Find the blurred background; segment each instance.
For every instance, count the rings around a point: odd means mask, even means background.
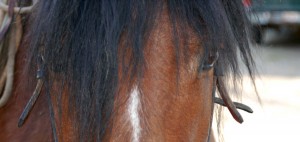
[[[245,119],[243,124],[237,123],[231,116],[228,110],[224,109],[223,136],[224,142],[300,142],[300,54],[300,0],[243,0],[244,5],[249,12],[249,18],[252,24],[251,45],[255,49],[254,54],[257,65],[257,69],[259,74],[255,80],[261,103],[260,103],[250,82],[248,76],[244,76],[243,88],[241,91],[244,95],[241,101],[246,104],[252,107],[254,113],[250,114],[240,111]],[[232,91],[233,94],[237,92]]]
[[[240,111],[244,118],[244,123],[240,124],[236,122],[231,116],[228,110],[224,109],[225,117],[223,128],[223,136],[225,142],[296,142],[300,141],[299,134],[300,136],[300,33],[298,32],[292,33],[275,31],[271,29],[267,29],[265,35],[264,44],[256,45],[252,45],[256,50],[254,54],[259,74],[256,79],[256,86],[261,100],[261,104],[256,95],[248,76],[244,76],[243,87],[241,91],[243,94],[242,102],[250,106],[255,112],[251,114]],[[234,96],[235,91],[233,91]]]

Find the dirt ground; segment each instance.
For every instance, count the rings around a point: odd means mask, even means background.
[[[287,31],[278,32],[269,30],[265,34],[264,40],[265,40],[264,44],[253,48],[256,48],[255,55],[255,59],[257,62],[257,66],[260,77],[256,78],[256,83],[259,95],[261,99],[261,105],[259,102],[252,87],[251,83],[246,75],[245,78],[242,92],[244,96],[242,102],[252,107],[254,113],[250,114],[240,111],[244,118],[244,124],[237,124],[226,109],[224,110],[225,116],[223,133],[224,141],[227,142],[300,142],[299,134],[300,136],[300,34],[296,33],[291,33]]]

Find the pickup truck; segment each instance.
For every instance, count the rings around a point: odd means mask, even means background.
[[[276,28],[278,29],[283,26],[288,28],[293,27],[300,27],[300,0],[243,0],[244,5],[249,12],[249,19],[251,22],[253,29],[254,40],[258,43],[262,42],[262,37],[263,31],[267,28]]]

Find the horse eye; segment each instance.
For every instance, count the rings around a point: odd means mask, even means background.
[[[205,71],[212,69],[214,66],[219,57],[219,53],[217,51],[214,55],[210,55],[206,60],[204,63],[203,67],[201,68]]]

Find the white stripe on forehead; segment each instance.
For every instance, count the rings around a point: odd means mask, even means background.
[[[129,99],[128,108],[127,110],[130,118],[130,122],[132,126],[132,142],[139,142],[139,139],[141,131],[140,123],[139,112],[140,100],[139,96],[140,94],[137,87],[134,87],[130,94]]]

